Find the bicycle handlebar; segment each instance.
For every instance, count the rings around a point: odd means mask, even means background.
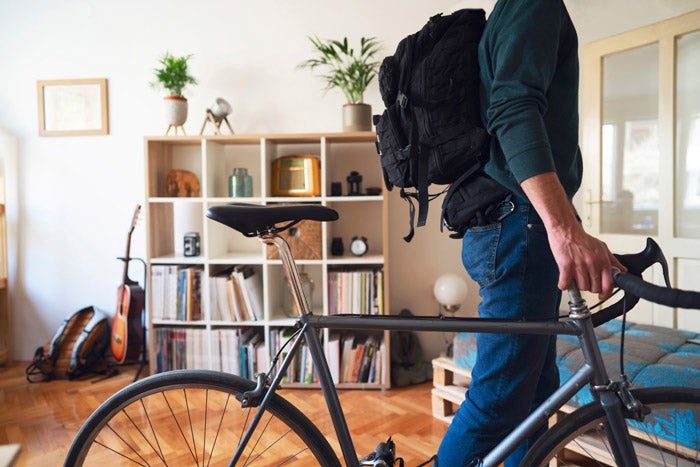
[[[648,282],[637,276],[627,273],[618,272],[614,275],[614,279],[617,285],[627,293],[637,296],[658,304],[674,307],[696,309],[700,309],[700,292],[683,290],[674,288],[659,286]]]
[[[601,310],[593,315],[593,325],[597,326],[617,317],[633,308],[641,298],[656,303],[672,307],[700,309],[700,292],[671,288],[667,262],[659,245],[652,238],[647,238],[647,243],[644,250],[635,254],[615,255],[628,270],[627,272],[615,271],[614,276],[615,283],[626,293],[623,297],[615,303]],[[657,262],[661,265],[666,286],[662,287],[648,282],[641,278],[642,272]]]

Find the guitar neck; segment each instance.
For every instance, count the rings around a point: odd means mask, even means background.
[[[128,277],[128,272],[130,260],[130,249],[132,234],[135,228],[135,227],[141,207],[140,205],[137,205],[132,219],[131,225],[128,232],[126,245],[126,249],[124,257],[124,264],[122,281],[122,285],[126,285],[126,284],[131,282]]]
[[[131,232],[130,232],[127,238],[126,251],[124,257],[124,262],[122,282],[123,285],[129,282],[128,274],[129,264],[131,259],[130,256],[131,233]]]

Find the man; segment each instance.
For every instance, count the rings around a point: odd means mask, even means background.
[[[463,239],[462,259],[468,273],[480,286],[479,314],[483,318],[550,319],[558,315],[562,291],[574,281],[580,289],[608,298],[614,289],[610,266],[622,267],[603,243],[584,232],[570,201],[581,184],[582,164],[578,141],[578,49],[576,32],[562,0],[499,0],[490,15],[479,48],[479,60],[482,85],[482,114],[486,128],[492,137],[489,160],[484,168],[489,175],[513,192],[491,215],[492,224],[469,229]],[[556,336],[482,334],[477,337],[477,361],[473,369],[470,387],[445,436],[438,452],[438,466],[462,466],[485,454],[558,387],[559,377],[556,365]],[[507,458],[506,466],[517,465],[535,437]]]

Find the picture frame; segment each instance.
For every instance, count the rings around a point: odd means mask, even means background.
[[[107,78],[96,78],[94,79],[75,79],[41,80],[37,81],[39,128],[39,135],[44,136],[69,136],[92,135],[109,135],[107,84]]]

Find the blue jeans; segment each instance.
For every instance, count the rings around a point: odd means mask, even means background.
[[[538,405],[548,397],[559,385],[559,376],[556,364],[556,336],[481,334],[477,336],[477,359],[473,369],[470,386],[438,450],[439,467],[466,466],[475,457],[483,457]],[[480,286],[481,302],[478,309],[481,318],[539,319],[557,317],[562,293],[557,289],[558,269],[550,249],[543,223],[530,203],[524,199],[514,196],[500,205],[491,217],[492,224],[468,230],[463,240],[462,259],[467,272]],[[506,467],[518,464],[530,445],[547,427],[521,446],[506,460]]]

